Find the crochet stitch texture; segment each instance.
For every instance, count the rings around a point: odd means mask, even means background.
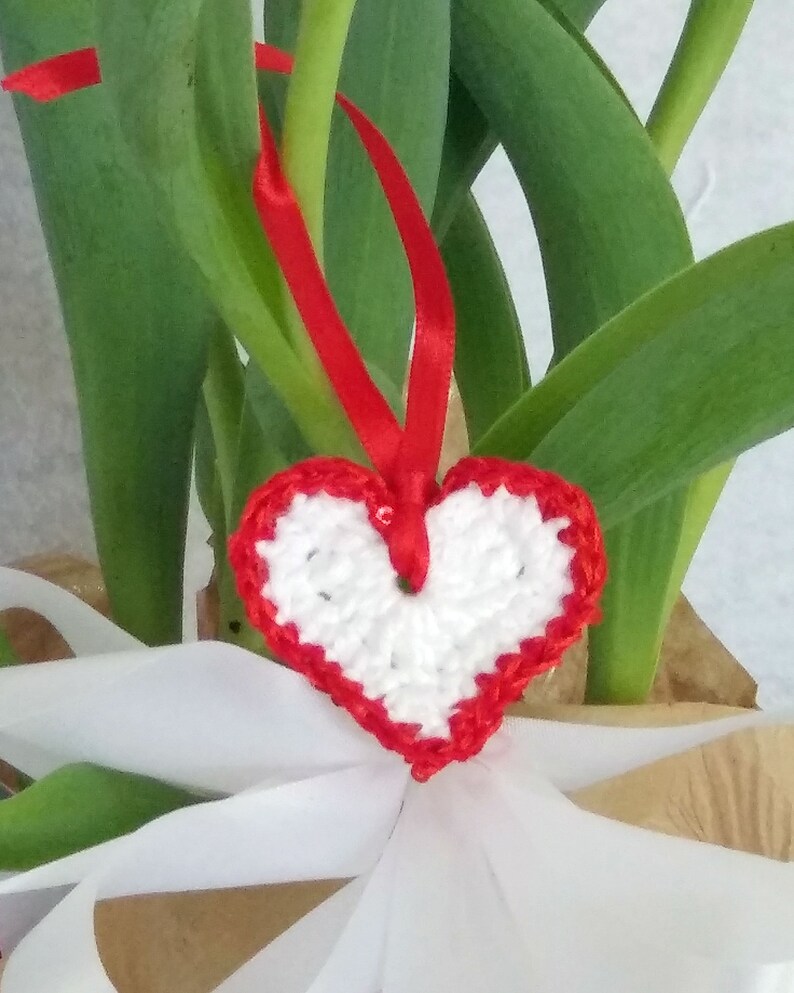
[[[541,636],[548,622],[562,612],[562,598],[572,590],[569,566],[574,551],[557,536],[571,522],[566,518],[542,519],[535,496],[517,497],[501,486],[490,498],[472,482],[429,510],[426,516],[431,562],[425,586],[415,594],[404,591],[398,582],[384,542],[369,521],[363,504],[327,494],[296,494],[287,512],[277,520],[274,539],[258,541],[256,548],[268,573],[261,594],[277,606],[276,623],[296,625],[302,643],[322,645],[347,678],[361,684],[365,696],[382,700],[391,721],[419,725],[418,738],[449,737],[449,720],[456,704],[477,695],[476,676],[494,671],[498,656],[517,651],[523,638]]]

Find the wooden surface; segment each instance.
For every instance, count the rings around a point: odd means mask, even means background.
[[[14,567],[48,580],[78,596],[97,610],[107,615],[109,607],[100,570],[95,564],[71,555],[41,555],[27,558],[13,563]],[[0,612],[0,625],[7,636],[18,658],[24,661],[41,662],[65,658],[71,655],[69,647],[52,626],[38,615],[29,611],[16,609]],[[15,792],[17,787],[18,772],[0,760],[0,784]]]
[[[700,746],[681,756],[672,757],[574,793],[571,798],[579,805],[602,815],[663,833],[690,838],[788,862],[794,860],[794,728],[765,727],[741,731],[726,738]]]
[[[664,638],[658,672],[649,697],[649,703],[680,702],[702,702],[748,708],[755,707],[757,686],[752,678],[705,625],[685,598],[681,596],[675,606]],[[584,703],[587,659],[586,640],[582,640],[567,652],[560,666],[531,682],[524,698],[531,703],[580,704]]]
[[[338,880],[186,894],[133,897],[99,904],[95,916],[97,938],[104,966],[120,993],[208,993],[284,930],[338,890],[344,884]]]
[[[81,598],[95,609],[108,616],[109,606],[99,566],[76,556],[61,554],[34,556],[12,563],[12,567],[25,571],[45,579]],[[69,657],[71,653],[69,647],[50,624],[38,615],[25,610],[7,610],[0,613],[0,622],[18,657],[25,661],[48,661]]]

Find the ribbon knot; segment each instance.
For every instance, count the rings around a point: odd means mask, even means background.
[[[416,593],[423,587],[429,567],[430,553],[425,514],[439,488],[434,478],[428,479],[426,473],[414,467],[398,473],[394,488],[395,496],[395,514],[387,535],[390,558],[395,571],[407,583],[410,592]]]

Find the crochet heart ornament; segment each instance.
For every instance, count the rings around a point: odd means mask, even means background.
[[[359,724],[411,764],[414,777],[423,781],[453,760],[465,760],[477,752],[500,725],[506,707],[520,697],[530,679],[554,665],[594,615],[604,575],[602,542],[592,506],[583,491],[548,472],[498,459],[466,458],[452,469],[425,511],[429,561],[425,582],[417,592],[407,588],[392,565],[388,548],[396,501],[378,475],[345,460],[317,458],[280,473],[253,494],[229,550],[249,619],[264,635],[271,650],[349,712]]]
[[[414,290],[416,318],[404,423],[400,424],[372,378],[333,301],[294,196],[285,177],[265,114],[260,115],[262,150],[253,181],[253,201],[307,331],[340,404],[373,470],[339,458],[313,458],[275,476],[252,494],[229,550],[239,589],[251,622],[261,631],[275,656],[300,671],[388,748],[401,754],[422,782],[453,760],[463,761],[479,751],[532,677],[552,666],[598,612],[596,604],[605,576],[603,543],[592,505],[583,491],[547,472],[498,459],[468,458],[455,465],[440,487],[436,482],[456,346],[454,305],[441,257],[413,188],[385,137],[352,103],[338,96],[378,173],[406,254]],[[270,67],[289,69],[279,55]]]

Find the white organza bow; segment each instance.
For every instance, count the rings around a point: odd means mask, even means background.
[[[93,927],[96,900],[132,894],[202,890],[312,879],[354,879],[262,950],[216,989],[221,993],[592,993],[789,993],[794,990],[794,865],[635,828],[580,810],[562,794],[751,725],[794,722],[794,715],[750,715],[698,725],[658,729],[605,728],[520,719],[508,721],[477,759],[445,769],[424,786],[410,781],[406,767],[293,672],[226,644],[206,643],[147,650],[77,600],[42,581],[0,569],[0,608],[27,605],[58,626],[79,658],[44,666],[21,666],[0,670],[0,755],[30,775],[41,776],[69,762],[90,761],[209,791],[224,797],[165,816],[130,835],[0,883],[0,947],[12,953],[0,982],[1,993],[114,993],[98,953]]]

